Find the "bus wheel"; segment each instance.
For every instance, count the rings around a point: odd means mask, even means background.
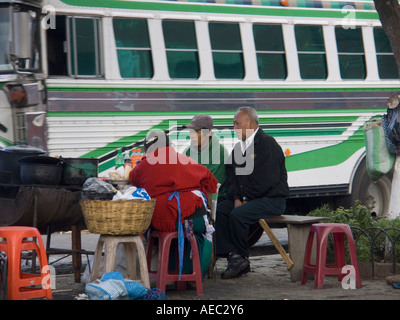
[[[367,172],[365,158],[364,158],[357,170],[355,178],[353,183],[352,194],[348,196],[345,203],[349,206],[354,206],[355,202],[358,200],[364,205],[373,213],[378,217],[384,216],[388,213],[390,201],[391,189],[391,184],[392,174],[389,174],[382,177],[376,182],[372,182]]]
[[[264,231],[260,224],[258,222],[250,226],[249,230],[248,243],[248,247],[251,247],[258,242],[258,241],[261,237]]]

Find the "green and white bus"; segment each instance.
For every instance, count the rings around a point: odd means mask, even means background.
[[[373,184],[366,173],[363,125],[367,120],[386,111],[386,100],[400,85],[397,69],[389,42],[382,28],[372,0],[357,1],[257,0],[163,0],[155,1],[133,0],[0,0],[0,146],[24,143],[44,149],[52,156],[100,158],[99,174],[111,169],[118,149],[125,151],[138,146],[150,129],[158,128],[174,134],[176,146],[179,152],[190,142],[182,127],[197,113],[207,113],[213,117],[216,131],[230,150],[236,140],[233,130],[233,116],[239,106],[254,106],[259,114],[261,128],[277,139],[285,154],[291,193],[289,204],[299,213],[309,199],[349,201],[360,200],[379,215],[387,213],[392,180],[386,176]]]

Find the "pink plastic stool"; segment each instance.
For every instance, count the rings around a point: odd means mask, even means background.
[[[306,278],[308,273],[314,274],[315,288],[322,289],[325,275],[338,275],[338,280],[341,281],[346,274],[342,273],[342,268],[346,265],[345,256],[345,250],[344,235],[346,235],[350,255],[351,263],[355,270],[356,286],[361,288],[361,280],[359,271],[355,244],[351,230],[348,224],[332,223],[319,223],[311,226],[307,241],[304,260],[301,284],[306,284]],[[334,241],[335,263],[328,265],[326,263],[326,257],[328,237],[332,232]],[[314,236],[316,233],[316,264],[312,265],[310,261],[311,259]]]
[[[0,237],[6,240],[0,242],[0,251],[4,251],[8,260],[8,281],[7,300],[18,300],[44,297],[47,299],[52,299],[52,294],[50,284],[50,275],[46,253],[40,233],[36,228],[30,227],[0,227]],[[34,250],[39,258],[40,268],[40,274],[25,273],[21,271],[21,257],[22,251],[29,251]],[[26,238],[37,238],[39,245],[37,245],[36,241],[26,240]]]
[[[156,281],[156,287],[165,293],[166,283],[172,281],[177,282],[177,290],[186,290],[186,281],[195,281],[196,285],[197,295],[203,295],[202,276],[199,255],[197,244],[195,236],[192,237],[191,242],[193,270],[192,274],[181,274],[181,279],[179,282],[179,267],[177,266],[173,273],[169,273],[168,269],[170,249],[172,240],[178,238],[178,232],[162,232],[153,230],[150,235],[146,251],[147,262],[149,273],[149,278]],[[151,271],[151,261],[154,243],[155,239],[158,239],[158,266],[157,271]],[[178,250],[176,247],[176,253]]]

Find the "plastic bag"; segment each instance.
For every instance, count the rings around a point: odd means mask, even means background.
[[[113,196],[117,193],[117,190],[110,184],[100,179],[92,177],[87,179],[83,185],[83,188],[81,192],[81,198],[84,200],[112,200]]]
[[[112,272],[104,273],[100,281],[96,281],[85,285],[85,291],[88,296],[90,300],[106,300],[127,299],[131,300],[142,299],[145,297],[148,292],[148,289],[138,281],[124,279],[121,273],[117,271]]]
[[[113,198],[113,200],[149,200],[151,199],[146,190],[142,188],[137,188],[133,186],[127,189],[123,194],[119,191],[117,191],[117,193]]]
[[[364,124],[364,133],[366,148],[366,165],[367,171],[372,181],[377,181],[381,177],[386,174],[392,169],[394,162],[394,156],[389,150],[386,142],[385,135],[382,124],[382,118],[378,117],[372,119]]]
[[[387,105],[388,105],[387,114],[383,116],[382,120],[387,141],[388,146],[390,151],[395,154],[400,154],[400,111],[399,98],[397,93],[391,96],[388,100]]]

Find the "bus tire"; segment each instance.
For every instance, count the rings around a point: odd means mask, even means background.
[[[348,207],[354,207],[357,200],[358,200],[369,209],[372,213],[378,217],[382,217],[388,213],[390,201],[391,190],[392,172],[382,177],[374,183],[370,178],[366,169],[366,161],[364,157],[357,169],[353,182],[351,194],[342,198],[339,204]]]

